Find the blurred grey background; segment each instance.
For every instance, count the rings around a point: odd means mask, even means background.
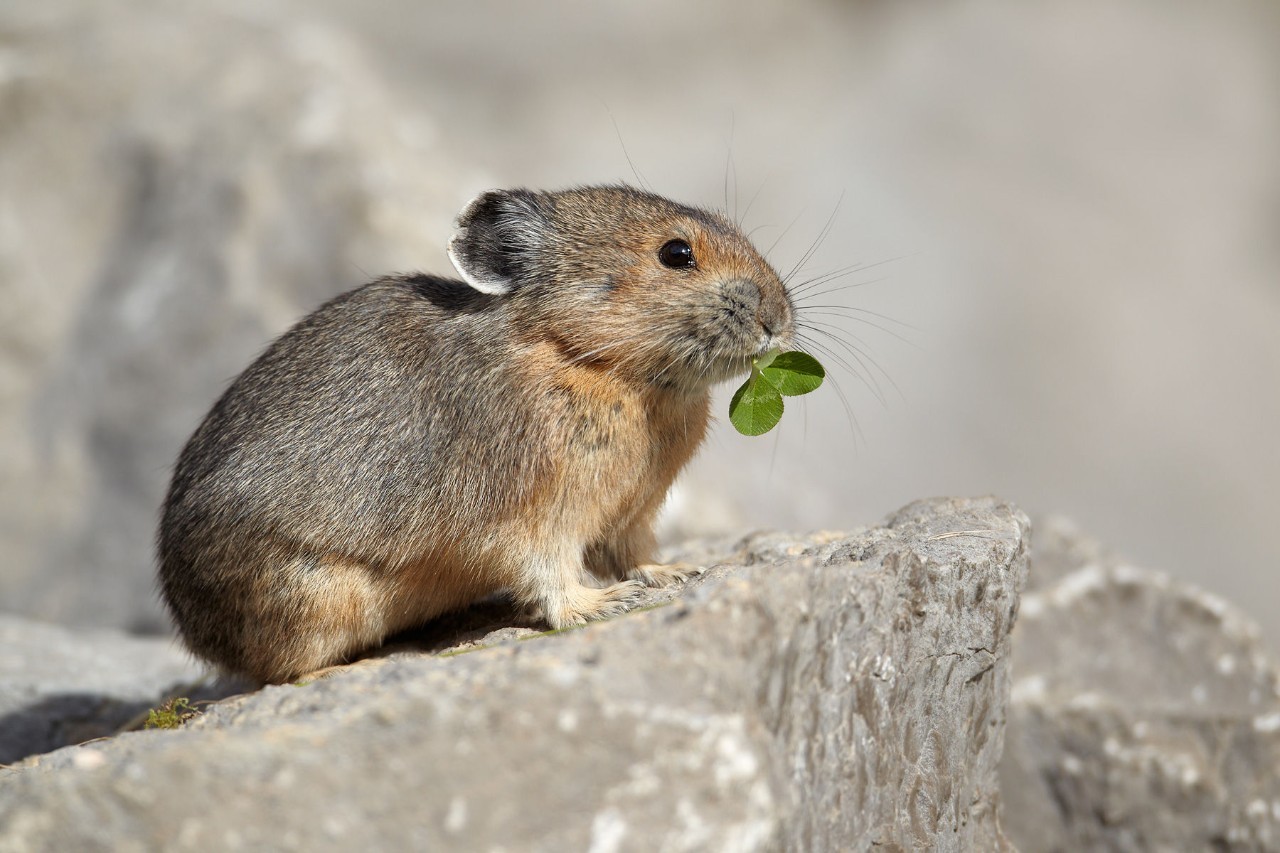
[[[209,2],[4,0],[0,23],[0,609],[68,623],[166,630],[152,587],[151,538],[170,463],[219,390],[275,335],[327,297],[391,269],[451,273],[443,249],[455,211],[480,188],[641,180],[677,199],[736,212],[783,272],[803,258],[835,210],[830,231],[795,280],[871,264],[825,286],[858,285],[811,300],[808,319],[860,349],[861,364],[820,352],[851,409],[828,387],[795,404],[776,434],[749,440],[721,423],[682,483],[665,521],[667,537],[754,527],[856,527],[920,496],[999,493],[1035,513],[1064,512],[1135,561],[1203,585],[1250,610],[1276,648],[1280,576],[1280,149],[1280,7],[1269,1],[1121,0],[1047,3],[723,2]]]

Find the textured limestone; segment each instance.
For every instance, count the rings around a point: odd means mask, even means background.
[[[1156,573],[1131,567],[1061,521],[1038,524],[1031,582],[1014,637],[1014,682],[1007,747],[1001,769],[1004,818],[1010,836],[1023,851],[1258,850],[1280,848],[1280,682],[1275,664],[1260,649],[1257,629],[1233,607],[1212,596]]]
[[[177,849],[760,850],[910,849],[989,850],[1007,846],[998,826],[996,777],[1009,681],[1008,640],[1025,576],[1029,526],[1020,511],[993,499],[913,503],[880,527],[850,534],[756,535],[732,545],[706,545],[681,554],[715,566],[687,588],[654,593],[650,609],[549,637],[518,627],[462,630],[452,648],[434,656],[404,648],[303,686],[277,686],[225,701],[178,730],[133,733],[32,758],[0,777],[0,851],[105,847]]]

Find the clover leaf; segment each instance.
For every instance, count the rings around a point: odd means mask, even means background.
[[[783,396],[798,396],[812,392],[820,386],[825,376],[825,370],[818,361],[808,354],[796,351],[779,354],[766,365],[761,366],[760,371],[763,378],[769,381]]]
[[[750,436],[760,435],[769,431],[780,421],[784,408],[781,396],[772,385],[759,379],[759,374],[753,370],[752,376],[738,389],[730,403],[730,419],[735,428],[742,434]]]
[[[796,351],[781,353],[775,349],[753,360],[750,376],[734,394],[729,407],[730,421],[741,434],[752,436],[764,434],[773,428],[780,420],[784,410],[783,396],[796,396],[808,393],[820,386],[826,372],[816,359],[804,353]]]

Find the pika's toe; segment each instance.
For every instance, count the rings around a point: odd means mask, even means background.
[[[553,608],[545,608],[548,622],[555,628],[572,627],[622,614],[643,600],[646,590],[644,583],[633,580],[626,580],[602,589],[583,586],[571,593],[563,605]]]
[[[707,569],[682,562],[667,565],[659,564],[644,564],[633,569],[627,574],[632,578],[650,587],[659,587],[684,582],[695,576],[703,574]]]

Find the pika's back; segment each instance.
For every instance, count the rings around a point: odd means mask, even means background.
[[[491,298],[455,281],[425,276],[385,278],[333,299],[273,343],[223,394],[191,439],[177,462],[162,527],[162,552],[168,553],[175,535],[193,532],[190,522],[197,521],[221,535],[236,527],[257,532],[308,529],[303,520],[322,518],[348,533],[351,545],[392,534],[405,523],[397,509],[431,499],[432,465],[446,465],[455,446],[470,436],[459,428],[464,424],[481,433],[500,431],[519,405],[520,390],[510,382],[507,317]],[[209,506],[234,508],[209,517]]]

